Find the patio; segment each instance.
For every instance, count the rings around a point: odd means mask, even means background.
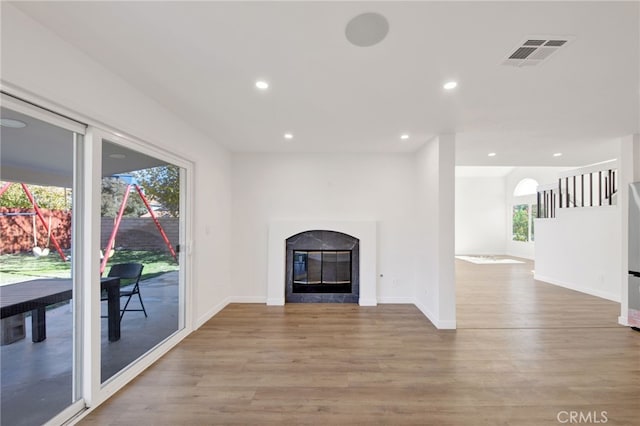
[[[32,343],[30,321],[27,317],[27,334],[24,339],[0,348],[1,380],[2,386],[0,423],[10,425],[31,425],[42,424],[70,404],[70,393],[61,389],[70,390],[72,378],[72,316],[71,305],[67,304],[47,311],[47,339],[38,343]],[[106,318],[102,320],[101,369],[101,382],[107,380],[178,329],[178,271],[171,271],[140,283],[142,296],[148,315],[147,319],[142,312],[126,312],[121,323],[121,339],[115,342],[108,342]],[[138,307],[137,296],[130,301],[134,308]],[[102,307],[106,313],[106,301]]]

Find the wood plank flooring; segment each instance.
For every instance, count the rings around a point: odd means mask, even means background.
[[[289,304],[281,308],[249,303],[230,305],[80,423],[88,425],[264,425],[268,424],[557,425],[574,411],[589,417],[592,422],[613,425],[640,425],[640,334],[617,324],[618,304],[532,280],[532,264],[475,265],[457,260],[458,331],[438,331],[413,305],[381,305],[377,307],[325,304]]]

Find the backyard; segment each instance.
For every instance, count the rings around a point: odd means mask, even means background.
[[[54,250],[47,256],[37,257],[30,253],[8,254],[0,256],[0,286],[45,277],[69,277],[72,261],[63,262]],[[179,270],[179,266],[170,254],[162,251],[116,250],[107,264],[106,273],[109,269],[109,266],[118,263],[135,262],[144,264],[142,280],[144,280],[158,276],[166,272]]]

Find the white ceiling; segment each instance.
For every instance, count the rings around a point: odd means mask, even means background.
[[[639,3],[633,2],[123,2],[20,2],[17,7],[151,97],[234,152],[411,152],[438,133],[457,133],[456,164],[479,166],[578,166],[616,157],[615,139],[639,131]],[[534,35],[564,35],[576,38],[538,67],[517,68],[500,65],[520,41]],[[344,36],[346,22],[362,12],[379,12],[389,20],[388,38],[373,47],[357,47],[348,43]],[[266,79],[272,87],[261,93],[253,87],[256,79]],[[441,85],[452,78],[460,83],[455,91],[445,92]],[[293,141],[283,140],[285,131],[294,133]],[[398,138],[404,131],[412,136],[407,142]],[[552,157],[553,152],[564,152],[562,157]]]

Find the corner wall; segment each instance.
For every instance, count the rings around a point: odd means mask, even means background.
[[[417,239],[415,249],[416,256],[414,268],[416,281],[414,292],[416,304],[437,328],[456,328],[455,271],[454,257],[455,250],[455,137],[451,135],[442,135],[428,142],[416,154],[416,175],[415,180],[418,218],[415,229]]]
[[[618,200],[621,211],[620,231],[621,235],[619,248],[621,253],[619,263],[621,272],[620,283],[620,293],[621,310],[618,322],[624,325],[628,325],[629,290],[630,291],[628,279],[629,263],[629,184],[635,182],[640,182],[640,134],[634,134],[621,139],[620,144],[619,169],[619,189],[620,193]]]

